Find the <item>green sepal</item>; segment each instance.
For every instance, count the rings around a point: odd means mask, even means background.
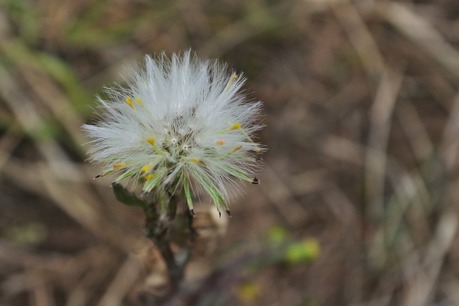
[[[167,171],[167,169],[163,168],[159,170],[157,171],[159,172],[153,173],[154,177],[151,179],[145,182],[142,189],[142,192],[147,193],[151,192],[160,181],[164,179],[164,175]]]
[[[229,165],[228,166],[224,166],[221,168],[229,174],[239,179],[245,181],[250,182],[254,179],[252,178],[250,178],[245,172],[245,171]]]
[[[184,193],[187,204],[190,211],[194,210],[193,209],[192,197],[191,194],[189,182],[185,177],[183,180]]]
[[[198,182],[203,188],[210,196],[216,206],[218,211],[222,205],[227,211],[228,207],[228,206],[223,196],[213,182],[204,174],[198,173],[198,171],[196,171],[196,175],[195,177]]]
[[[112,168],[108,168],[110,169],[105,169],[102,173],[98,174],[95,178],[103,177],[113,172],[115,170]]]
[[[115,182],[117,182],[117,183],[133,176],[138,173],[138,170],[136,169],[132,169],[128,170],[117,177]]]

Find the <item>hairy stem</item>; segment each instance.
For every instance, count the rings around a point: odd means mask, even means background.
[[[178,213],[178,207],[183,201],[182,196],[170,193],[166,195],[159,196],[154,199],[140,199],[133,193],[126,190],[121,184],[113,183],[112,185],[116,198],[125,205],[141,207],[145,213],[146,219],[146,229],[145,236],[152,240],[159,251],[167,267],[168,278],[170,283],[170,292],[163,300],[169,299],[178,290],[183,277],[185,268],[189,260],[191,253],[191,243],[194,239],[196,233],[193,227],[193,217],[190,212]],[[171,247],[172,242],[176,242],[177,245],[181,245],[182,249],[176,255]]]
[[[170,285],[170,295],[177,291],[183,278],[185,268],[192,251],[187,247],[179,254],[183,256],[177,256],[172,250],[171,243],[174,239],[172,232],[173,228],[177,228],[176,224],[185,222],[186,226],[180,229],[179,235],[186,236],[188,241],[193,239],[194,231],[189,214],[177,214],[177,208],[180,201],[178,196],[169,195],[167,204],[165,206],[167,211],[161,212],[161,207],[153,203],[144,208],[146,216],[146,236],[154,242],[167,266],[168,277]]]

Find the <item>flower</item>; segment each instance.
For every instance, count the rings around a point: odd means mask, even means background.
[[[116,182],[127,181],[141,184],[143,196],[153,191],[159,194],[171,194],[182,192],[189,208],[193,214],[193,196],[199,189],[207,192],[219,211],[221,206],[229,212],[227,204],[230,186],[241,180],[257,184],[259,179],[253,177],[253,173],[260,167],[259,155],[265,149],[260,145],[252,140],[253,134],[261,128],[259,117],[262,102],[249,102],[240,90],[245,81],[243,77],[234,73],[229,73],[226,65],[213,61],[201,59],[187,51],[182,54],[175,54],[169,59],[163,54],[155,59],[146,56],[144,66],[133,70],[125,87],[118,85],[112,88],[106,88],[107,99],[98,97],[98,101],[101,107],[101,121],[95,125],[84,125],[83,128],[91,140],[90,160],[102,164],[105,170],[97,177],[117,172]]]

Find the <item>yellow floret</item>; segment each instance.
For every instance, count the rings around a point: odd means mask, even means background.
[[[230,151],[229,154],[233,154],[234,153],[242,148],[242,146],[238,145],[240,146],[237,146]]]
[[[241,127],[241,123],[237,122],[233,124],[230,128],[230,130],[234,130],[242,128]]]
[[[125,100],[126,104],[127,103],[133,110],[135,106],[133,101],[131,97],[127,97]]]
[[[148,139],[147,137],[147,142],[152,145],[156,144],[155,143],[155,139],[153,137],[149,137]]]
[[[145,173],[149,171],[151,169],[152,165],[153,164],[149,163],[145,165],[141,168],[141,170],[144,174]]]
[[[122,162],[118,163],[117,163],[113,165],[114,170],[115,169],[119,169],[122,168],[126,166],[126,163]]]

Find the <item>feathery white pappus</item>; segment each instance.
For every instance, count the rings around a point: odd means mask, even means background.
[[[116,182],[129,181],[141,184],[143,195],[151,192],[170,193],[183,192],[189,208],[193,212],[193,193],[201,189],[209,194],[218,210],[222,207],[228,211],[227,201],[229,187],[241,180],[257,184],[258,180],[253,175],[260,166],[259,155],[265,150],[262,146],[252,140],[253,134],[262,128],[258,117],[262,106],[262,102],[250,102],[240,90],[246,79],[235,73],[229,73],[227,66],[216,61],[201,59],[188,51],[181,54],[175,54],[170,58],[163,54],[154,59],[146,55],[144,65],[133,70],[130,76],[126,78],[127,83],[125,87],[118,85],[106,89],[107,99],[98,97],[101,120],[95,125],[84,125],[83,127],[90,139],[90,160],[103,165],[105,170],[98,176],[103,176],[113,172],[117,174]]]

